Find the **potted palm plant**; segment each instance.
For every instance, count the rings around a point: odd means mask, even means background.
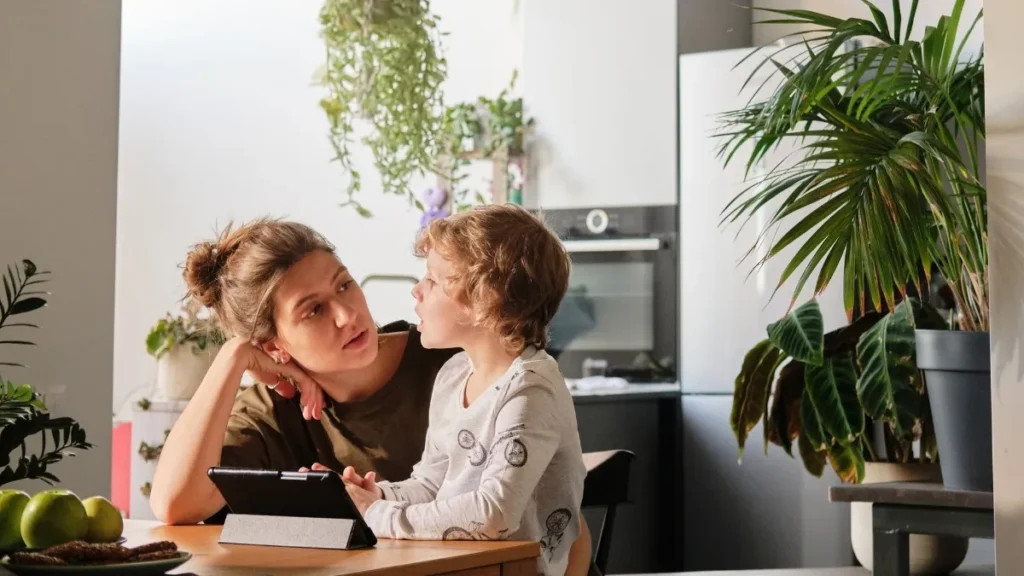
[[[43,397],[29,385],[13,383],[0,375],[0,473],[0,486],[24,479],[39,479],[51,485],[60,481],[49,469],[67,456],[74,456],[74,450],[86,450],[92,447],[79,423],[68,417],[52,417],[45,405]],[[25,329],[38,328],[33,324],[21,321],[16,316],[30,313],[45,306],[47,293],[38,289],[39,285],[45,282],[48,272],[39,270],[31,260],[23,260],[20,267],[7,267],[6,274],[0,273],[3,278],[4,291],[0,300],[0,329]],[[33,342],[23,339],[3,339],[0,344],[12,346],[32,346]],[[0,367],[25,367],[20,363],[4,358],[0,363]],[[27,449],[26,442],[36,438],[40,441],[38,452]]]
[[[767,95],[723,116],[720,155],[726,164],[742,157],[750,171],[783,142],[796,143],[796,153],[738,194],[723,213],[723,223],[740,223],[759,213],[770,223],[758,241],[764,255],[756,267],[791,246],[796,251],[777,283],[797,279],[790,315],[768,327],[768,337],[749,352],[737,378],[732,424],[741,448],[753,426],[765,419],[765,443],[774,442],[788,451],[795,441],[806,468],[819,476],[828,462],[844,482],[868,482],[877,479],[936,479],[939,465],[946,485],[963,487],[964,464],[991,474],[989,422],[986,202],[978,164],[979,144],[984,137],[983,56],[964,57],[964,45],[982,14],[962,33],[963,0],[915,40],[914,28],[917,0],[906,15],[894,0],[891,21],[876,5],[866,1],[870,17],[842,19],[811,11],[761,9],[776,16],[759,24],[800,24],[803,41],[771,49],[760,65],[772,68],[781,79]],[[839,270],[849,327],[823,335],[820,312],[813,301],[797,306],[796,297],[812,279],[816,295],[825,289]],[[854,543],[858,558],[868,567],[872,558],[858,543],[858,534],[871,541],[854,510]],[[941,544],[942,552],[959,551],[945,564],[962,562],[964,542]],[[921,549],[912,541],[912,570],[920,573],[937,567],[921,567]]]

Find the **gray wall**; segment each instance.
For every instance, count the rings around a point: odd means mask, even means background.
[[[801,9],[817,11],[838,17],[861,17],[871,20],[871,13],[862,0],[753,0],[752,5],[757,8],[784,9]],[[934,24],[940,16],[949,14],[953,5],[953,0],[919,0],[918,7],[915,18],[914,36],[920,38],[926,26]],[[775,41],[779,37],[790,32],[799,31],[799,27],[792,25],[759,25],[755,22],[778,17],[770,13],[755,10],[753,14],[753,41],[757,46]],[[961,25],[964,31],[982,7],[982,0],[966,0]],[[974,52],[979,48],[983,38],[982,31],[979,26],[965,51]],[[873,1],[892,22],[892,4],[890,0]],[[900,0],[901,11],[906,23],[913,0]]]
[[[1024,298],[1020,292],[1024,281],[1024,78],[1020,74],[1020,22],[1024,20],[1024,5],[1018,0],[986,0],[986,94],[990,254],[994,461],[994,488],[996,519],[996,564],[1000,574],[1024,574],[1024,548],[1019,544],[1024,538],[1024,485],[1019,478],[1024,470],[1024,447],[1021,443],[1020,415],[1024,404],[1024,389],[1020,386],[1024,375]]]
[[[51,468],[65,486],[82,496],[110,494],[112,361],[117,168],[120,1],[114,0],[75,2],[60,0],[0,0],[0,202],[0,262],[3,266],[27,257],[52,273],[50,306],[31,314],[41,329],[18,333],[5,330],[5,336],[24,336],[36,340],[36,348],[4,346],[2,356],[28,363],[29,369],[6,369],[3,376],[52,394],[49,402],[55,414],[72,416],[82,424],[95,448]],[[41,483],[27,486],[31,490],[41,488]]]
[[[845,566],[853,563],[848,506],[827,502],[827,487],[840,482],[829,468],[820,480],[807,473],[798,458],[792,459],[773,444],[766,455],[762,448],[762,429],[760,424],[751,433],[741,466],[737,461],[736,441],[729,426],[732,395],[687,395],[683,397],[684,453],[684,570],[691,571]]]
[[[752,45],[752,31],[750,10],[736,3],[719,0],[678,0],[677,8],[678,30],[677,42],[679,54],[747,47]]]

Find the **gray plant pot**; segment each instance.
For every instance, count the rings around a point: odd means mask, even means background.
[[[944,486],[950,489],[992,491],[993,475],[991,417],[990,333],[941,330],[915,330],[917,365],[924,373],[935,431]]]

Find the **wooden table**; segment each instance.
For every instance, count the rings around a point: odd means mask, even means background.
[[[872,504],[873,540],[873,561],[875,576],[909,576],[909,534],[924,534],[958,536],[966,538],[994,538],[993,493],[945,489],[941,484],[917,482],[893,482],[889,483],[832,486],[829,490],[829,500],[833,502],[866,502]]]
[[[168,574],[210,576],[262,575],[333,576],[345,574],[399,574],[404,575],[457,574],[461,576],[536,576],[540,548],[537,542],[413,541],[380,540],[375,548],[350,551],[217,544],[222,526],[167,526],[154,522],[126,519],[124,533],[128,546],[135,546],[149,542],[167,540],[175,542],[180,549],[191,553],[194,557],[186,564]]]

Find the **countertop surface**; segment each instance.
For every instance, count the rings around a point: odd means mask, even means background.
[[[578,401],[612,401],[645,400],[679,397],[681,393],[681,386],[677,383],[629,383],[624,386],[611,388],[591,387],[575,388],[570,380],[570,388],[573,398]]]

